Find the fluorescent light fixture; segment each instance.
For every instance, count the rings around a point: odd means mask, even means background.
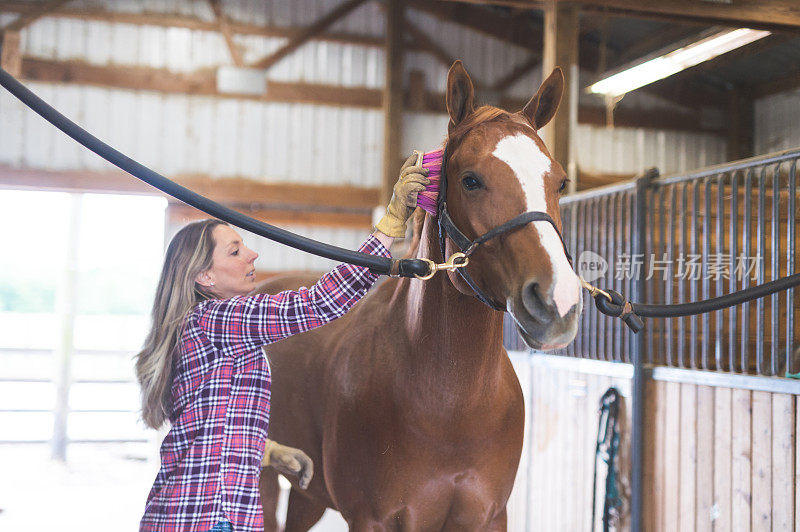
[[[770,35],[769,31],[756,30],[745,28],[718,31],[713,34],[669,52],[657,54],[658,56],[614,74],[590,86],[587,90],[592,93],[602,94],[611,97],[616,97],[674,74],[688,68]]]

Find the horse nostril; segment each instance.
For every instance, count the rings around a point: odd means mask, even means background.
[[[522,301],[523,305],[532,318],[540,323],[545,324],[549,323],[554,320],[555,315],[553,308],[552,302],[548,303],[546,296],[542,295],[539,284],[535,282],[529,282],[522,288]]]

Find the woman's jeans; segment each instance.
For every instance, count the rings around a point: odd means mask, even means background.
[[[224,520],[217,523],[209,532],[233,532],[232,526],[230,522],[226,520]]]

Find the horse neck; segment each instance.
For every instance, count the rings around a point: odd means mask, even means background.
[[[412,344],[422,346],[410,354],[417,367],[425,365],[425,371],[436,378],[468,381],[473,378],[486,379],[500,370],[499,358],[505,356],[502,347],[503,314],[491,309],[472,296],[465,295],[455,289],[445,272],[440,272],[428,281],[408,280],[405,284],[405,298],[397,298],[405,304],[406,323]],[[438,229],[435,219],[426,215],[416,256],[431,259],[438,263],[442,261],[438,237]]]

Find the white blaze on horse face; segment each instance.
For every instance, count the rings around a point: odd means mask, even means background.
[[[518,134],[505,137],[498,142],[492,155],[507,164],[515,174],[525,195],[527,211],[536,211],[547,212],[544,182],[544,176],[551,170],[551,160],[537,145],[533,139],[523,134]],[[562,317],[578,302],[580,294],[580,284],[565,255],[561,241],[554,227],[547,221],[532,222],[538,231],[541,243],[549,257],[553,272],[553,299],[559,313]]]

